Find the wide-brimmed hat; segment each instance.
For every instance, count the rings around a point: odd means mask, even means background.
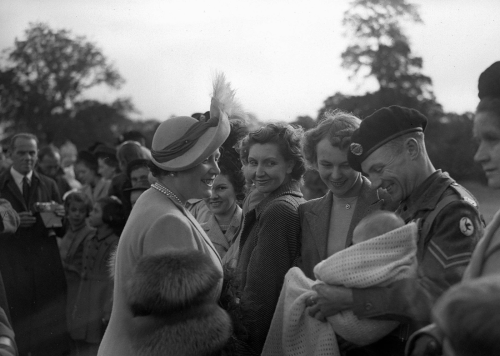
[[[226,81],[224,75],[220,73],[214,82],[214,89],[210,109],[210,119],[199,121],[189,116],[181,116],[170,118],[160,124],[154,135],[152,143],[152,161],[157,167],[169,171],[182,171],[193,167],[199,164],[212,154],[215,150],[221,146],[228,136],[230,131],[229,117],[234,109],[239,106],[234,97],[234,92]]]

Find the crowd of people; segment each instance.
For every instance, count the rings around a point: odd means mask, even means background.
[[[448,356],[499,355],[500,287],[500,211],[486,227],[476,198],[445,172],[435,168],[425,149],[426,116],[416,110],[398,106],[383,107],[362,120],[343,111],[329,112],[309,131],[283,123],[269,123],[250,133],[245,124],[246,115],[224,75],[216,77],[209,112],[170,118],[159,125],[149,149],[142,135],[131,133],[119,144],[99,143],[80,151],[62,165],[61,151],[53,146],[39,147],[38,138],[23,132],[11,137],[8,153],[10,163],[0,174],[0,355],[41,356],[279,355],[406,356],[444,355]],[[491,188],[500,189],[500,61],[485,69],[479,79],[479,104],[476,111],[473,134],[479,145],[474,159],[482,165]],[[313,200],[303,196],[303,176],[307,169],[316,170],[329,191],[322,197]]]

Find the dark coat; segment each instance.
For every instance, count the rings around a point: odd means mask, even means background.
[[[19,228],[15,234],[0,239],[0,268],[3,278],[13,325],[20,354],[31,352],[35,355],[61,355],[68,347],[68,343],[65,312],[66,300],[66,284],[55,236],[50,236],[39,214],[35,214],[37,219],[34,226],[27,228]],[[9,170],[0,174],[0,196],[8,200],[17,212],[32,210],[35,202],[61,201],[56,184],[52,179],[34,172],[31,181],[29,204],[25,203],[24,199]]]
[[[283,284],[285,275],[290,268],[294,266],[299,255],[300,241],[300,225],[298,211],[298,206],[305,201],[302,197],[297,180],[282,185],[273,192],[245,215],[240,242],[240,254],[237,267],[237,273],[242,276],[240,288],[243,319],[248,332],[248,343],[256,354],[261,353]]]

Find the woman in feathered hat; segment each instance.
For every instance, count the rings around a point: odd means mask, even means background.
[[[219,148],[229,135],[230,127],[228,118],[234,105],[234,94],[223,75],[219,75],[214,84],[214,91],[210,111],[210,120],[200,121],[188,116],[175,117],[162,122],[153,136],[151,173],[158,179],[136,202],[123,232],[118,246],[115,264],[114,302],[110,322],[97,355],[108,356],[117,355],[122,356],[133,355],[130,342],[132,335],[138,330],[134,330],[134,315],[127,302],[126,284],[136,266],[142,257],[161,254],[174,250],[182,249],[199,250],[210,258],[217,270],[222,272],[221,260],[213,245],[199,224],[183,206],[188,199],[201,199],[210,197],[214,179],[220,172],[217,162],[220,155]],[[222,282],[222,278],[217,285],[215,298],[219,297]]]

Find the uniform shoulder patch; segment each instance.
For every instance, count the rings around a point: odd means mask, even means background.
[[[459,226],[460,230],[462,233],[464,235],[468,237],[472,235],[473,234],[475,230],[474,225],[471,220],[467,217],[463,217],[460,219]]]

